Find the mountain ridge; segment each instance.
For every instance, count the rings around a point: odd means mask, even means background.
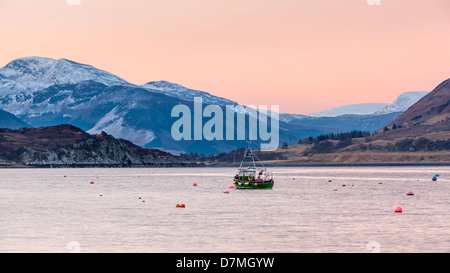
[[[226,152],[245,146],[245,141],[176,141],[171,138],[171,127],[176,119],[171,116],[171,111],[174,106],[182,104],[192,109],[194,97],[202,97],[204,105],[210,104],[219,105],[223,110],[226,105],[239,105],[235,102],[215,96],[207,92],[190,89],[178,84],[165,81],[152,81],[142,85],[134,85],[108,72],[86,65],[64,59],[57,60],[43,57],[25,57],[14,60],[0,70],[0,108],[15,115],[33,127],[50,126],[69,123],[92,134],[97,134],[103,131],[118,138],[126,139],[142,147],[160,149],[174,153],[195,152],[208,154]],[[339,132],[351,130],[366,130],[374,132],[397,117],[396,113],[374,117],[370,116],[348,115],[340,116],[335,119],[306,117],[300,115],[280,114],[280,145],[284,143],[293,144],[302,138],[332,132]],[[339,122],[347,125],[340,127],[335,125]]]

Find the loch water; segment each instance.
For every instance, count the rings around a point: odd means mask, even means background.
[[[311,253],[320,252],[333,253],[402,252],[406,253],[427,252],[450,252],[450,168],[442,166],[426,166],[356,167],[271,167],[275,184],[273,190],[239,190],[230,188],[236,168],[58,168],[0,169],[0,252],[38,252],[51,253],[78,252],[163,253],[184,252],[193,253],[218,252]],[[402,213],[395,213],[395,207],[402,207]],[[439,174],[437,181],[431,181],[434,174]],[[176,204],[185,204],[184,209]],[[411,191],[415,195],[407,195]]]

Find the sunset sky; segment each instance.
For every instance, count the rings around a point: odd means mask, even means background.
[[[379,6],[368,5],[367,0],[121,0],[80,0],[80,5],[68,5],[77,0],[0,0],[0,68],[16,58],[31,56],[69,59],[77,62],[89,64],[112,73],[134,84],[142,84],[150,81],[165,80],[230,99],[245,105],[279,105],[281,112],[306,114],[346,104],[376,102],[390,103],[400,94],[407,91],[430,91],[444,80],[450,78],[450,0],[382,0]]]

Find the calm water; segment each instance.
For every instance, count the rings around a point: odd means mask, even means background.
[[[304,168],[273,168],[275,183],[274,190],[243,190],[229,189],[236,168],[114,169],[0,169],[0,252],[268,252],[450,252],[450,168],[446,167],[308,167]],[[403,207],[403,213],[394,213],[396,206]],[[430,180],[436,174],[441,174],[437,182]],[[184,203],[187,208],[176,208],[176,204]],[[413,191],[415,196],[406,196],[407,191]]]

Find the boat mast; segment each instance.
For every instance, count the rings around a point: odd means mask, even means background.
[[[262,164],[253,152],[253,151],[250,147],[249,142],[247,142],[247,146],[244,153],[244,156],[241,162],[239,169],[242,169],[242,166],[246,158],[251,158],[253,165],[253,167],[256,171],[256,167],[255,158],[261,164],[264,169],[265,169],[264,165]]]

